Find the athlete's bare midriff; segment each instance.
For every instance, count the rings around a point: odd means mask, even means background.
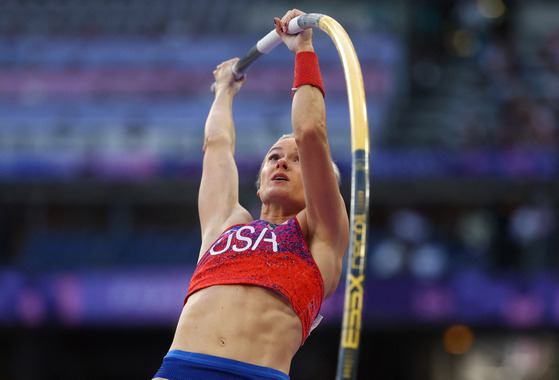
[[[272,368],[289,373],[292,358],[300,346],[302,338],[301,321],[285,297],[272,290],[258,286],[236,285],[216,285],[198,291],[190,296],[182,312],[172,345],[170,349],[194,352],[223,357]]]

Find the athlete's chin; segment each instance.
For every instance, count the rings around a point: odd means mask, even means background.
[[[295,199],[297,194],[294,190],[287,187],[281,187],[280,186],[269,189],[268,193],[270,197],[278,197],[291,199]]]
[[[271,189],[267,191],[263,199],[261,194],[262,201],[266,200],[275,203],[287,203],[285,204],[299,203],[301,200],[297,193],[293,190],[276,188],[277,189]]]

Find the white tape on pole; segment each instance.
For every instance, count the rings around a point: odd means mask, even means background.
[[[256,47],[259,52],[263,54],[267,54],[276,47],[282,42],[281,37],[277,33],[275,29],[271,31],[264,37],[257,42]]]

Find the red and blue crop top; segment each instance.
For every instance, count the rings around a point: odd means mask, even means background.
[[[262,220],[256,220],[250,223],[231,227],[221,234],[200,260],[191,280],[186,299],[193,293],[201,289],[214,285],[241,284],[263,286],[277,291],[288,299],[301,321],[303,329],[303,343],[311,330],[311,325],[318,315],[324,295],[324,286],[322,277],[303,236],[297,219],[293,218],[280,225],[274,225]]]

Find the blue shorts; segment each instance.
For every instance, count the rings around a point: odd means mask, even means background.
[[[288,380],[291,378],[286,374],[276,369],[250,364],[235,360],[214,356],[177,350],[173,350],[168,352],[164,359],[161,367],[154,377],[155,378],[159,377],[171,380],[256,380],[268,379],[271,380]]]

